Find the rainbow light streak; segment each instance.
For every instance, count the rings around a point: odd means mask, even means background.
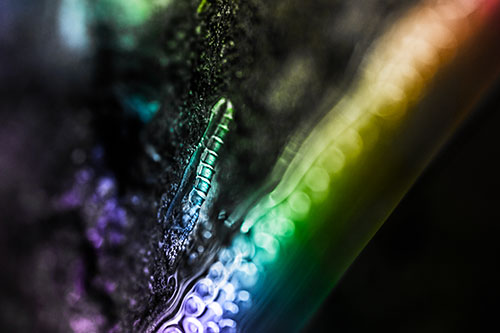
[[[468,107],[498,74],[500,56],[499,1],[451,1],[425,2],[412,9],[380,38],[362,64],[358,79],[352,88],[329,113],[305,141],[275,189],[260,200],[246,216],[241,227],[241,233],[236,236],[229,247],[222,249],[206,274],[202,275],[185,297],[179,313],[167,322],[161,322],[157,327],[157,332],[290,332],[299,330],[322,301],[343,273],[391,212],[422,170],[459,123]]]

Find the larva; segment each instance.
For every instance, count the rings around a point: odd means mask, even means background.
[[[186,169],[178,191],[172,201],[163,220],[167,222],[169,230],[166,237],[168,244],[165,250],[168,259],[171,266],[173,266],[180,251],[181,251],[186,240],[198,221],[201,208],[208,197],[215,171],[218,158],[233,119],[234,108],[231,102],[225,98],[221,98],[212,108],[210,120],[206,130],[196,150],[191,157],[190,161]]]
[[[204,149],[197,167],[195,183],[190,195],[190,201],[193,205],[197,205],[201,206],[206,198],[210,189],[212,179],[215,173],[215,168],[218,158],[218,153],[224,144],[224,140],[229,130],[229,126],[233,119],[233,107],[231,102],[223,98],[215,105],[214,109],[222,107],[221,104],[226,104],[225,109],[220,120],[217,124],[214,132],[209,139]],[[213,114],[219,112],[216,109]]]

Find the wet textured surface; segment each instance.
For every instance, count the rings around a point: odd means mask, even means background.
[[[128,3],[108,0],[93,4],[81,1],[4,1],[0,16],[0,62],[11,64],[0,69],[2,108],[0,130],[2,223],[0,233],[5,275],[0,303],[1,326],[7,331],[44,332],[141,331],[167,314],[177,314],[180,308],[188,313],[159,328],[165,332],[197,328],[201,323],[216,332],[215,320],[227,332],[236,327],[235,318],[255,301],[247,290],[256,280],[257,269],[244,259],[254,250],[245,235],[232,243],[241,253],[242,266],[235,269],[233,248],[218,254],[217,249],[230,245],[229,238],[240,227],[227,218],[263,184],[292,133],[308,130],[345,90],[370,43],[408,3],[389,1],[201,1],[132,1]],[[234,103],[234,126],[225,136],[219,154],[216,174],[197,166],[195,174],[201,179],[195,185],[206,197],[195,223],[182,225],[182,241],[165,214],[182,185],[183,176],[209,122],[211,109],[222,96]],[[269,253],[276,253],[277,241],[294,232],[293,224],[282,223],[283,228],[271,230],[273,235],[255,233],[253,241]],[[307,210],[309,198],[299,194],[290,201],[297,212]],[[330,176],[318,168],[307,185],[320,192],[323,182],[315,183],[315,179]],[[216,285],[224,274],[232,274],[235,287]],[[199,159],[213,167],[206,154]],[[164,254],[175,247],[173,258]],[[205,309],[209,299],[218,299]],[[192,282],[192,277],[206,277]],[[210,184],[210,191],[201,187]]]

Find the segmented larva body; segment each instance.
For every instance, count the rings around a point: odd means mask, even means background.
[[[209,139],[204,149],[199,163],[197,169],[195,183],[190,195],[190,202],[196,206],[201,206],[204,202],[207,196],[211,186],[211,182],[215,173],[215,168],[218,158],[220,150],[224,144],[224,140],[229,130],[229,126],[233,119],[233,107],[231,102],[223,98],[222,97],[214,107],[214,114],[223,104],[227,104],[225,110],[213,134]]]
[[[218,160],[219,153],[224,144],[224,141],[229,131],[229,127],[233,119],[233,114],[234,110],[231,102],[225,98],[221,98],[212,109],[210,120],[206,130],[186,169],[178,192],[175,196],[167,212],[166,220],[169,228],[166,238],[168,242],[165,252],[169,262],[170,268],[174,267],[179,254],[183,249],[184,245],[195,226],[199,218],[201,209],[209,194]]]

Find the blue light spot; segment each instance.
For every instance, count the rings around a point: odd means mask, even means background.
[[[154,100],[150,101],[141,95],[132,95],[122,100],[128,109],[134,113],[140,118],[142,122],[146,123],[150,121],[160,108],[160,102]]]
[[[84,2],[80,0],[63,0],[60,7],[58,20],[59,26],[59,32],[62,40],[68,48],[77,51],[81,51],[87,48],[89,43],[86,22],[86,7]]]

